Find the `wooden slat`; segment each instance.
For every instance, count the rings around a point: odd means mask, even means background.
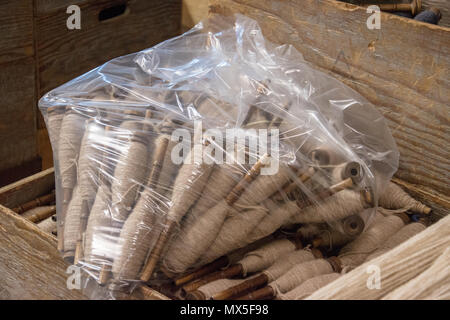
[[[24,219],[5,207],[0,206],[0,299],[84,299],[80,290],[68,290],[66,283],[68,276],[66,272],[68,266],[62,259],[56,249],[56,238],[42,231],[34,224]]]
[[[34,199],[40,196],[48,193],[54,188],[55,184],[54,168],[50,168],[48,169],[4,187],[0,188],[0,205],[10,208],[12,208]]]
[[[35,100],[35,67],[33,58],[26,58],[12,62],[0,64],[0,154],[0,171],[11,169],[29,161],[37,157],[37,138]]]
[[[303,55],[305,59],[317,68],[330,74],[356,90],[376,106],[386,118],[401,152],[400,166],[396,176],[411,186],[416,186],[421,189],[427,204],[431,205],[433,199],[441,199],[441,205],[448,210],[450,201],[450,188],[449,184],[450,160],[449,144],[450,138],[450,118],[448,105],[450,95],[450,29],[422,23],[388,14],[381,13],[381,30],[370,30],[365,26],[368,15],[364,8],[330,0],[295,0],[288,1],[272,0],[210,0],[210,12],[223,14],[242,13],[258,21],[266,38],[275,43],[289,43],[296,47]],[[442,210],[436,207],[439,213],[445,214]]]
[[[65,27],[68,16],[65,7],[56,6],[57,10],[39,10],[36,18],[40,95],[44,94],[50,90],[116,57],[138,51],[156,44],[179,33],[181,12],[181,0],[127,0],[127,13],[110,20],[99,21],[99,13],[104,9],[125,2],[122,0],[90,0],[77,3],[81,9],[81,30],[69,30]]]
[[[0,5],[0,64],[7,62],[34,56],[33,37],[33,10],[32,1],[28,0],[1,0]],[[3,73],[2,67],[0,65],[0,73]]]

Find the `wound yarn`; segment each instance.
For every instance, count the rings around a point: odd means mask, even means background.
[[[392,249],[402,243],[406,241],[410,238],[426,229],[426,226],[423,224],[418,222],[414,222],[408,224],[404,226],[394,234],[387,239],[380,247],[367,257],[366,261],[368,261],[375,258]]]
[[[47,123],[48,133],[52,146],[53,150],[57,153],[59,148],[59,141],[61,130],[62,124],[65,114],[55,107],[51,108],[48,108],[47,117]]]
[[[310,250],[306,249],[285,253],[281,258],[263,272],[268,278],[269,283],[277,279],[287,272],[293,267],[301,264],[315,259],[314,254]]]
[[[269,286],[273,288],[277,296],[281,293],[285,293],[290,291],[301,284],[305,281],[316,276],[327,274],[334,272],[334,271],[331,265],[327,260],[323,259],[315,259],[292,267],[289,271],[270,283]]]
[[[429,268],[433,263],[450,245],[450,216],[446,216],[423,231],[389,251],[367,262],[353,270],[343,275],[338,279],[317,291],[306,299],[310,300],[328,299],[338,299],[347,300],[358,299],[363,300],[368,299],[372,300],[379,299],[416,277]],[[376,290],[367,287],[367,268],[371,265],[376,265],[382,272],[382,284],[380,288]]]
[[[119,230],[111,216],[110,207],[111,193],[109,189],[106,185],[101,185],[98,189],[94,203],[89,216],[85,233],[83,247],[85,263],[100,265],[105,262],[112,264],[112,260],[115,255],[115,236],[118,236]]]
[[[349,243],[341,249],[338,257],[343,267],[355,268],[356,267],[364,262],[368,255],[372,253],[388,239],[405,225],[405,223],[403,219],[396,215],[392,215],[385,217],[378,213],[377,213],[373,222],[368,229],[359,236],[353,241]]]
[[[278,260],[278,258],[294,251],[298,248],[296,246],[292,241],[285,239],[279,239],[264,245],[260,248],[256,250],[250,252],[245,255],[239,262],[242,267],[242,274],[244,277],[248,274],[263,270],[269,267]]]
[[[56,232],[57,228],[56,215],[54,215],[50,217],[38,223],[37,222],[37,227],[43,231],[47,233],[52,234],[55,232]]]
[[[201,293],[201,297],[205,300],[211,299],[213,295],[214,295],[229,288],[244,282],[244,279],[219,279],[202,286],[197,289],[198,292]],[[187,298],[189,299],[191,296],[188,294]],[[196,297],[200,300],[200,295]]]
[[[73,259],[81,225],[81,219],[80,219],[82,208],[82,202],[83,200],[78,186],[76,186],[73,192],[72,198],[68,206],[67,212],[65,217],[64,228],[64,257],[70,261]]]
[[[253,242],[248,237],[255,227],[263,218],[269,214],[269,209],[264,206],[260,206],[253,209],[242,211],[237,211],[226,219],[214,241],[204,253],[200,259],[201,264],[206,263],[238,248],[243,247],[249,243]]]
[[[402,209],[400,210],[404,211],[410,210],[417,213],[429,214],[431,210],[426,206],[413,198],[408,194],[398,185],[390,181],[384,190],[381,194],[378,201],[378,205],[384,208],[389,209],[397,210]]]
[[[344,189],[332,195],[323,201],[307,207],[302,210],[298,210],[298,214],[293,215],[291,222],[294,223],[317,223],[334,221],[342,219],[352,215],[357,214],[365,209],[366,204],[360,193],[349,189]]]
[[[77,181],[77,162],[85,126],[86,118],[80,114],[71,110],[67,110],[61,124],[58,152],[58,159],[62,188],[71,191],[73,190]],[[66,197],[63,201],[69,201],[70,197]]]
[[[431,265],[430,267],[416,277],[384,296],[382,300],[450,300],[450,248],[447,248]]]
[[[285,294],[283,294],[279,297],[283,300],[302,300],[304,299],[319,289],[339,278],[341,274],[333,272],[335,273],[324,274],[317,276],[307,280],[300,285]]]
[[[161,213],[155,212],[156,203],[155,202],[154,190],[150,188],[145,188],[142,193],[135,207],[125,222],[123,226],[118,240],[117,255],[114,260],[112,270],[115,280],[120,281],[133,280],[138,279],[139,273],[144,264],[149,250],[154,244],[161,229],[161,227],[158,222],[157,216],[161,216]]]
[[[147,174],[149,169],[148,162],[148,147],[149,141],[141,134],[134,132],[129,137],[129,141],[123,144],[123,149],[114,171],[114,176],[111,187],[112,195],[112,212],[114,219],[121,221],[125,221],[133,206],[138,196],[138,192],[141,186],[146,182]]]

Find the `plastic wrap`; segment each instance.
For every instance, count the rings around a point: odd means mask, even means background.
[[[40,100],[40,108],[45,118],[54,152],[58,219],[58,246],[65,259],[80,265],[87,276],[89,295],[94,298],[116,298],[145,283],[154,285],[177,279],[195,269],[226,257],[231,264],[233,254],[240,259],[263,243],[291,237],[299,227],[310,230],[322,226],[345,237],[353,237],[367,227],[376,208],[378,196],[397,168],[399,154],[384,118],[360,95],[337,80],[309,66],[291,45],[275,46],[265,40],[257,22],[237,14],[230,18],[216,17],[211,21],[199,24],[186,33],[143,51],[114,59],[50,92]]]

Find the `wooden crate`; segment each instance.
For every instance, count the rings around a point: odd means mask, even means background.
[[[52,153],[44,121],[37,107],[37,102],[41,96],[58,86],[116,57],[142,50],[179,34],[181,21],[181,0],[81,0],[74,3],[81,8],[81,30],[69,30],[66,25],[69,15],[65,10],[75,2],[71,0],[2,0],[0,4],[0,29],[2,33],[0,40],[0,105],[0,119],[7,119],[0,127],[0,187],[41,170],[41,160],[44,169],[52,166]],[[121,6],[124,12],[108,19],[103,19],[105,10]]]

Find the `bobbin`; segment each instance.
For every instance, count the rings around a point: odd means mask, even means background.
[[[12,210],[17,213],[20,214],[31,209],[35,208],[39,206],[43,206],[55,201],[55,190],[52,190],[50,193],[39,197],[35,199],[18,206],[18,207],[13,208]]]

